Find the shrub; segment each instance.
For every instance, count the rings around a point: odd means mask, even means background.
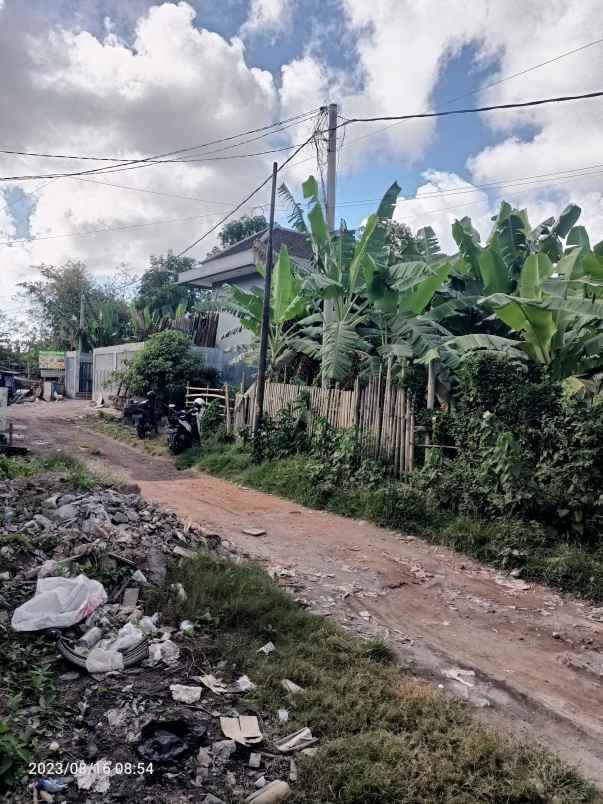
[[[129,392],[136,394],[145,394],[152,390],[164,401],[183,404],[186,384],[215,385],[220,377],[215,369],[204,367],[198,354],[194,351],[191,341],[180,331],[168,330],[151,336],[146,342],[143,349],[135,355],[132,361],[124,370],[115,373],[115,378],[125,386]]]

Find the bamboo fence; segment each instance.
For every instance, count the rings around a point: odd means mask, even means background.
[[[294,404],[304,395],[309,396],[309,428],[311,433],[318,418],[324,418],[335,428],[356,428],[360,439],[368,454],[386,461],[393,466],[396,475],[401,476],[414,470],[415,431],[415,414],[412,393],[393,385],[389,368],[384,377],[380,374],[370,379],[366,386],[361,387],[358,380],[352,390],[312,387],[266,381],[264,404],[264,414],[273,418],[280,411]],[[254,425],[256,402],[256,387],[254,383],[246,392],[236,394],[233,419],[234,433]]]

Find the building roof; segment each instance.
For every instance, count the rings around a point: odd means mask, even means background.
[[[286,246],[291,256],[309,260],[312,256],[312,249],[307,235],[294,230],[275,225],[273,235],[273,247],[276,255],[283,244]],[[268,239],[268,227],[258,232],[253,234],[224,249],[202,261],[203,266],[211,262],[252,248],[257,244],[261,252],[265,253]]]

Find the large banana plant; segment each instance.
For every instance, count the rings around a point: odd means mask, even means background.
[[[590,252],[586,241],[582,240],[582,245],[571,248],[554,264],[546,253],[531,254],[525,261],[520,276],[516,295],[495,293],[483,298],[482,304],[495,312],[496,316],[521,337],[521,347],[532,360],[548,367],[552,376],[559,380],[599,370],[603,365],[603,302],[599,300],[602,296],[603,261],[596,252]],[[577,233],[573,239],[578,240],[582,233]]]
[[[313,252],[313,271],[304,279],[304,291],[314,299],[314,313],[301,322],[303,337],[298,340],[299,349],[320,360],[323,381],[346,381],[357,360],[368,357],[372,345],[362,336],[361,329],[367,324],[371,304],[367,292],[367,271],[384,261],[386,232],[382,223],[391,219],[400,187],[394,183],[386,193],[376,213],[369,216],[358,240],[351,231],[341,227],[337,233],[329,232],[318,196],[318,184],[313,176],[303,183],[303,195],[309,206],[307,214]]]
[[[288,253],[287,247],[283,245],[274,266],[271,287],[270,313],[268,337],[269,358],[269,370],[275,371],[284,367],[294,358],[297,351],[297,341],[300,336],[298,321],[308,309],[308,299],[303,295],[301,280],[297,275]],[[251,344],[245,348],[245,357],[252,359],[256,356],[261,328],[264,294],[263,288],[254,288],[250,291],[231,285],[225,285],[225,302],[230,311],[237,315],[243,327],[253,333],[254,338]],[[265,270],[260,265],[260,274]]]

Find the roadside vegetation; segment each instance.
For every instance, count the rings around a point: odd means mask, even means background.
[[[446,697],[428,684],[401,673],[385,643],[350,638],[324,618],[306,612],[259,567],[202,554],[174,568],[156,602],[176,624],[184,618],[194,622],[199,635],[193,643],[193,657],[201,663],[220,664],[224,672],[247,672],[257,686],[248,701],[253,710],[275,712],[281,708],[289,710],[290,721],[284,726],[272,718],[264,724],[268,738],[308,726],[319,740],[317,754],[310,756],[298,755],[299,779],[289,800],[295,804],[395,804],[415,802],[517,804],[525,802],[596,802],[598,794],[572,770],[542,749],[507,738],[480,724],[465,705]],[[175,602],[169,591],[172,582],[181,582],[187,595],[185,602]],[[291,696],[280,683],[286,677],[303,688],[303,692]],[[276,652],[266,657],[257,650],[269,640],[276,644]]]

